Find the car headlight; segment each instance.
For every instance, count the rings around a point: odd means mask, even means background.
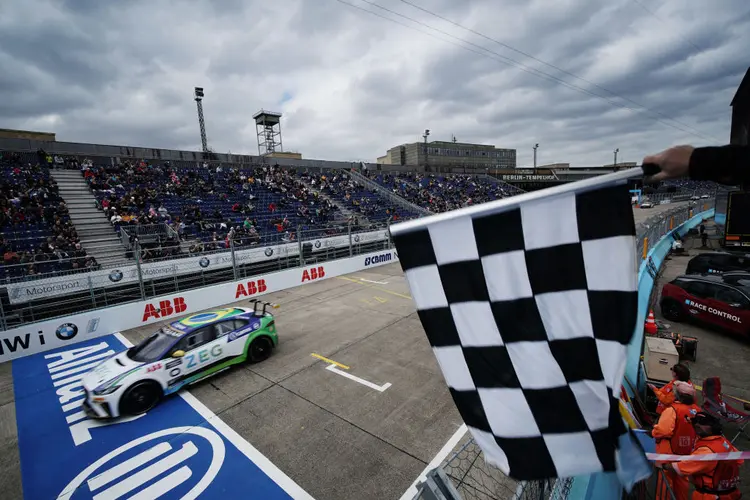
[[[108,386],[100,387],[93,391],[94,394],[99,396],[103,395],[107,395],[112,393],[116,391],[116,390],[120,388],[120,385],[112,385]]]

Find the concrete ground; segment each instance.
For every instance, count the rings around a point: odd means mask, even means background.
[[[344,277],[335,278],[268,295],[263,298],[281,305],[275,312],[280,343],[271,358],[261,363],[227,371],[192,387],[190,392],[314,497],[330,499],[375,498],[399,498],[462,423],[451,399],[413,306],[406,281],[397,263]],[[380,386],[390,383],[390,387],[380,392],[326,369],[330,365],[311,354],[323,356],[349,367],[345,372]],[[153,331],[155,325],[123,332],[131,342],[137,342]],[[229,305],[247,305],[246,300]]]
[[[190,388],[190,392],[314,497],[329,499],[373,498],[384,499],[400,497],[462,424],[422,329],[399,264],[393,264],[264,296],[281,305],[276,311],[280,345],[271,358],[261,364],[231,369]],[[16,433],[11,363],[0,364],[0,500],[23,498]],[[512,497],[516,483],[479,467],[474,474],[478,477],[463,477],[462,492],[501,491]],[[345,372],[377,385],[392,384],[381,392],[326,369],[329,365],[311,354],[323,356],[349,367]],[[678,205],[674,204],[634,210],[636,223]],[[150,326],[123,332],[128,339],[136,343],[157,328]],[[463,448],[466,437],[454,448],[474,463],[477,451]],[[699,361],[707,363],[710,342],[700,342]]]
[[[685,241],[686,256],[673,256],[666,260],[655,286],[657,292],[654,310],[656,318],[670,324],[672,330],[684,335],[699,338],[696,362],[689,363],[692,378],[694,383],[701,385],[707,377],[717,376],[721,378],[723,393],[750,401],[750,366],[747,361],[750,357],[750,339],[695,324],[668,322],[664,320],[658,305],[662,286],[685,272],[689,260],[700,253],[711,251],[700,247],[700,238],[690,238]],[[750,463],[746,463],[742,468],[742,489],[745,493],[750,492]],[[750,440],[741,435],[733,444],[740,450],[750,450]],[[731,440],[739,429],[734,425],[726,425],[724,434]],[[711,226],[706,229],[711,232]]]

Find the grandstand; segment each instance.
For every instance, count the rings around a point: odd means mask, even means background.
[[[179,258],[204,252],[294,242],[299,231],[330,236],[345,233],[351,224],[357,231],[381,227],[387,223],[491,201],[524,192],[519,187],[487,174],[428,173],[417,171],[380,171],[365,167],[361,174],[349,164],[275,158],[273,165],[265,157],[213,155],[226,161],[163,160],[129,155],[104,156],[69,154],[70,149],[85,150],[84,146],[55,148],[67,143],[43,143],[52,151],[6,150],[2,153],[2,195],[3,261],[0,278],[7,282],[121,266],[134,262],[133,249],[137,238],[144,260]],[[714,183],[676,180],[662,184],[657,191],[681,194],[706,194],[715,191]],[[182,152],[177,154],[158,151],[154,156],[200,157],[200,153]],[[136,148],[124,148],[126,153],[145,152]],[[26,140],[29,146],[41,145],[40,141]]]
[[[215,154],[204,160],[202,153],[21,140],[0,139],[1,169],[0,193],[3,261],[0,267],[0,304],[5,315],[5,327],[183,290],[187,290],[289,267],[388,248],[387,228],[391,223],[508,197],[524,190],[491,174],[430,173],[413,169],[383,171],[366,164]],[[665,194],[649,193],[651,202],[684,200],[715,190],[714,184],[678,181],[658,187]],[[71,153],[88,149],[97,154]],[[7,149],[9,140],[17,149]]]

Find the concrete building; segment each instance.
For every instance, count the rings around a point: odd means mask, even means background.
[[[384,156],[377,158],[377,163],[384,165],[418,166],[436,170],[451,169],[458,167],[467,172],[475,171],[483,171],[487,169],[511,169],[516,167],[516,150],[498,148],[493,145],[472,144],[453,141],[432,141],[428,143],[420,142],[410,143],[390,148]]]

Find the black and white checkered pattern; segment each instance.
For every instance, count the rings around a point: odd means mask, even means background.
[[[514,479],[525,480],[570,476],[617,469],[618,439],[627,432],[617,402],[625,367],[627,345],[635,330],[637,307],[637,287],[635,225],[627,186],[617,185],[580,193],[571,193],[533,200],[503,213],[462,215],[460,210],[451,218],[425,219],[423,227],[401,232],[394,228],[394,239],[420,318],[460,414],[489,461]]]

